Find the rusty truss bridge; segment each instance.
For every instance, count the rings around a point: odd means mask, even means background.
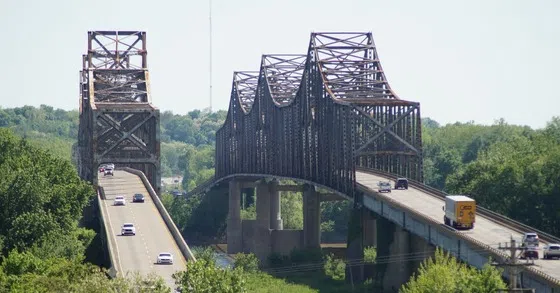
[[[234,174],[260,174],[301,179],[327,186],[350,196],[354,196],[356,185],[356,167],[362,167],[380,170],[422,181],[422,149],[420,103],[400,99],[391,88],[384,74],[371,33],[312,33],[307,54],[295,55],[262,55],[260,71],[242,71],[234,73],[231,96],[227,118],[222,128],[216,133],[216,173],[213,181]]]
[[[98,168],[103,163],[114,163],[116,168],[130,167],[144,172],[155,190],[159,193],[161,184],[160,176],[160,139],[159,110],[151,104],[150,81],[147,66],[146,33],[137,31],[89,31],[88,36],[88,47],[87,54],[83,55],[83,67],[80,73],[79,96],[79,132],[77,152],[78,167],[81,178],[97,184]]]

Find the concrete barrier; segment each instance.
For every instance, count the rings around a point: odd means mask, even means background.
[[[114,248],[117,245],[113,235],[109,235],[109,231],[111,231],[108,221],[104,221],[107,217],[105,208],[103,200],[106,199],[103,187],[98,187],[97,192],[97,204],[100,212],[99,212],[101,224],[100,226],[102,231],[100,232],[104,238],[108,252],[109,258],[109,264],[108,275],[112,278],[117,278],[122,272],[117,271],[117,267],[119,267],[119,262],[118,258],[114,254]]]
[[[149,182],[147,178],[143,172],[138,170],[127,167],[125,167],[121,169],[123,170],[136,175],[139,176],[145,186],[161,216],[167,226],[180,250],[186,260],[191,261],[196,261],[195,257],[183,238],[180,232],[174,223],[171,218],[157,194]]]

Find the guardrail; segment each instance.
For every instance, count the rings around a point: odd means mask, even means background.
[[[125,167],[121,170],[123,170],[136,175],[139,176],[146,188],[164,221],[167,226],[185,259],[191,261],[197,261],[194,255],[186,243],[184,239],[165,208],[159,197],[152,187],[144,173],[141,171],[127,167]]]
[[[114,256],[114,252],[113,248],[117,245],[113,236],[114,235],[109,235],[110,227],[107,225],[110,225],[109,221],[104,220],[107,218],[105,214],[105,210],[103,206],[104,202],[102,201],[106,199],[104,189],[103,187],[98,187],[97,190],[97,198],[96,198],[100,216],[101,226],[103,230],[102,233],[104,233],[106,245],[108,251],[109,259],[110,264],[109,265],[108,275],[112,278],[116,278],[122,273],[117,270],[119,266],[118,258]]]
[[[553,242],[560,243],[560,239],[544,232],[537,230],[531,227],[499,214],[482,207],[476,207],[480,214],[514,230],[521,233],[529,231],[539,233],[539,237],[548,242]],[[462,238],[475,245],[488,251],[497,256],[507,259],[509,256],[501,251],[481,242],[466,234],[461,233],[458,231],[446,230],[454,233],[457,237]],[[409,185],[421,190],[427,194],[436,197],[443,200],[448,194],[444,192],[414,180],[409,180]],[[436,227],[440,226],[441,222],[436,221],[429,217],[410,209],[396,201],[389,199],[383,199],[402,209],[409,211],[417,217],[431,223]],[[560,280],[544,273],[531,267],[526,267],[526,270],[539,277],[557,286],[560,286]],[[356,171],[362,172],[393,179],[399,178],[399,176],[382,171],[369,169],[357,166]],[[361,183],[356,183],[358,187],[367,190],[372,190]]]

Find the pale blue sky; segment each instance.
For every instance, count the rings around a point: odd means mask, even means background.
[[[503,116],[507,122],[541,128],[554,115],[560,115],[560,99],[557,89],[560,64],[560,2],[552,0],[522,1],[518,0],[424,1],[348,0],[288,0],[278,1],[256,0],[213,0],[213,109],[227,109],[231,89],[232,73],[236,70],[258,70],[261,55],[273,53],[306,53],[310,32],[315,31],[372,31],[385,73],[392,87],[401,98],[420,102],[423,116],[432,118],[442,123],[473,120],[486,125]],[[81,55],[86,53],[87,30],[143,30],[147,32],[148,63],[151,75],[153,103],[161,109],[181,113],[208,107],[208,1],[191,1],[137,0],[131,1],[85,0],[0,0],[0,106],[5,107],[46,104],[65,109],[76,109],[78,105],[78,72],[81,67]]]

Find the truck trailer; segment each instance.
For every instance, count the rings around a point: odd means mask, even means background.
[[[470,229],[474,228],[475,219],[476,213],[476,204],[475,200],[467,196],[461,195],[450,195],[445,197],[445,206],[441,208],[445,211],[444,220],[445,225],[451,226],[456,229]]]

